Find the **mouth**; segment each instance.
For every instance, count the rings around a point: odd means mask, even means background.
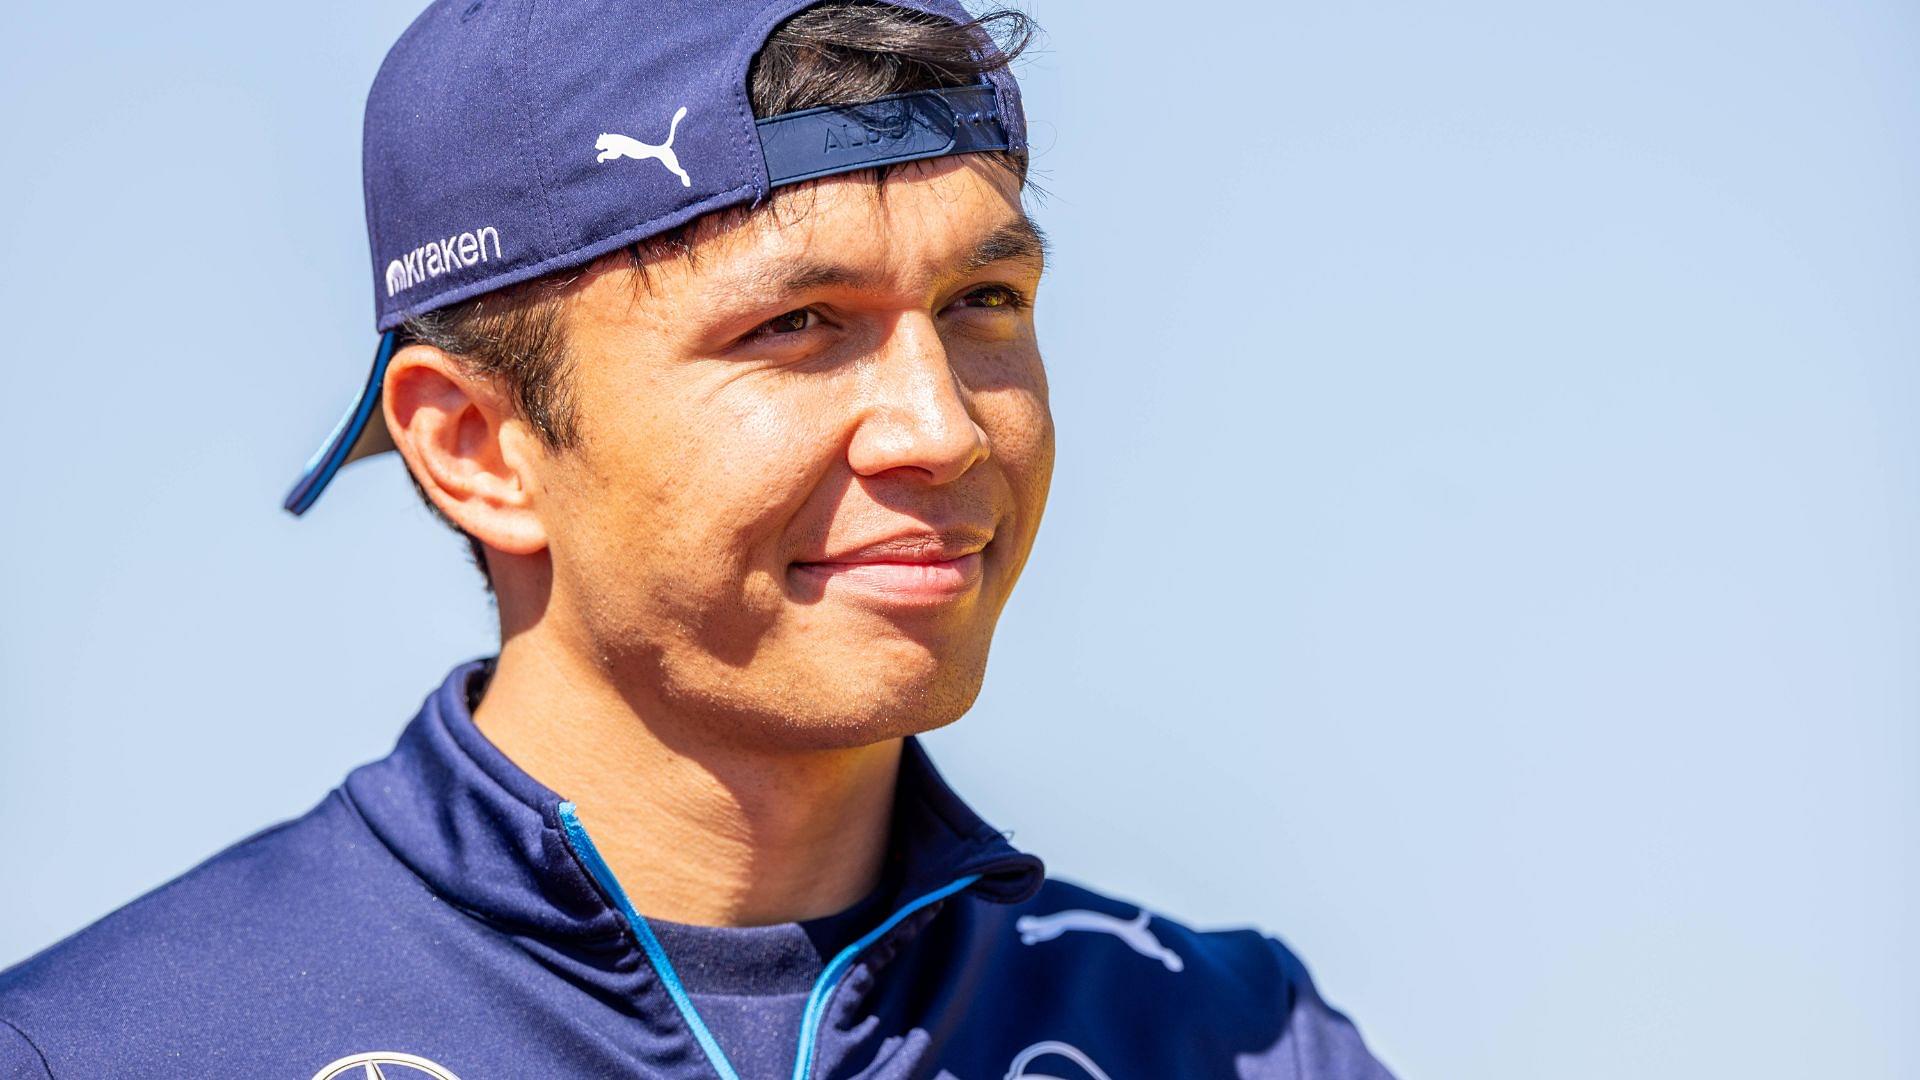
[[[839,593],[855,599],[884,606],[921,607],[939,605],[962,598],[976,589],[983,577],[984,562],[982,549],[949,558],[884,558],[855,561],[795,562],[792,572],[824,593]]]

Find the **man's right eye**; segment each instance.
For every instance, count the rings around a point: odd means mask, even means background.
[[[752,336],[792,333],[806,330],[812,327],[817,320],[817,315],[812,308],[801,308],[783,314],[767,321],[755,329]]]

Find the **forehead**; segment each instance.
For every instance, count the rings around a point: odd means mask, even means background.
[[[986,263],[1021,258],[1038,266],[1044,255],[1044,238],[1020,205],[1020,181],[1003,168],[974,154],[905,163],[877,182],[867,174],[844,174],[779,190],[768,204],[744,214],[719,214],[698,223],[681,249],[648,254],[640,261],[635,287],[643,294],[766,295],[836,285],[887,287],[912,286],[971,272]],[[628,262],[603,263],[591,273],[632,267]]]

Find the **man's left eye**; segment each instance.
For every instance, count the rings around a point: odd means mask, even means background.
[[[1024,295],[1009,286],[995,284],[981,287],[970,292],[961,298],[959,302],[962,306],[993,308],[1018,308],[1026,306],[1027,301]]]

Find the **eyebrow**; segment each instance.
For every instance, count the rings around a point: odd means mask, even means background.
[[[1043,264],[1051,250],[1050,241],[1042,229],[1026,214],[1022,215],[999,226],[973,246],[952,272],[956,276],[965,276],[1002,261],[1029,260]],[[839,263],[816,261],[801,261],[764,274],[755,274],[747,284],[756,293],[763,295],[781,295],[833,286],[862,286],[873,284],[873,275],[866,270]]]
[[[1023,212],[1019,217],[996,228],[971,251],[959,270],[960,275],[970,274],[997,262],[1009,260],[1028,260],[1043,263],[1050,252],[1050,244],[1046,234]]]

